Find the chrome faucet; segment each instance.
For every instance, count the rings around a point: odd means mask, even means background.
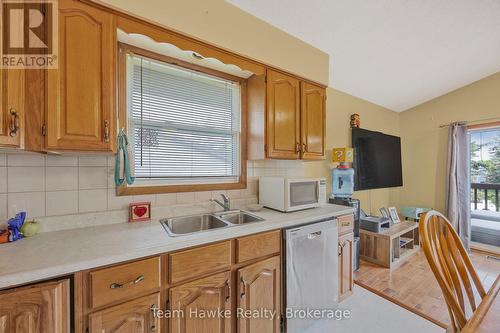
[[[230,200],[225,194],[221,194],[221,196],[223,200],[223,202],[222,202],[218,200],[213,198],[209,200],[216,203],[222,207],[223,207],[224,211],[228,211],[231,209],[230,206]]]

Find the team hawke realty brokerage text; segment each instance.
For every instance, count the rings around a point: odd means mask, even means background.
[[[152,308],[153,313],[156,318],[163,319],[181,318],[202,319],[230,319],[233,315],[233,311],[225,309],[200,309],[195,307],[185,310],[181,309],[165,310],[157,308]],[[331,309],[316,309],[306,308],[302,309],[292,308],[286,308],[283,315],[288,319],[330,319],[334,320],[351,319],[351,310]],[[236,317],[239,319],[259,319],[274,320],[280,316],[276,311],[262,308],[260,309],[250,309],[236,308]]]

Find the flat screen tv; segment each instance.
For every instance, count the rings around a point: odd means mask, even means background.
[[[380,132],[357,128],[352,128],[352,143],[354,150],[355,190],[362,190],[382,188],[397,187],[403,185],[402,176],[401,149],[401,142],[400,137],[384,134]]]

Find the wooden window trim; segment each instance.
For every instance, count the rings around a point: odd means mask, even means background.
[[[123,43],[118,43],[118,118],[119,128],[124,130],[127,134],[127,98],[126,93],[127,89],[126,76],[126,55],[132,53],[192,70],[240,83],[241,97],[241,111],[240,120],[241,124],[240,141],[240,173],[239,182],[227,183],[193,184],[171,185],[161,185],[131,186],[125,183],[116,189],[117,196],[131,195],[152,194],[220,190],[243,189],[247,188],[247,149],[246,145],[247,119],[247,97],[246,80],[242,78],[170,57]]]
[[[469,125],[467,126],[467,130],[471,130],[486,129],[500,127],[500,121],[495,121],[497,122],[492,122],[477,124]]]

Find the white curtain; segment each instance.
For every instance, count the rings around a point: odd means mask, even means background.
[[[470,191],[469,168],[469,151],[467,134],[467,130],[465,124],[455,123],[450,126],[449,133],[447,169],[447,186],[446,209],[446,215],[457,231],[462,240],[466,249],[470,250],[470,237],[471,233],[470,216]]]

